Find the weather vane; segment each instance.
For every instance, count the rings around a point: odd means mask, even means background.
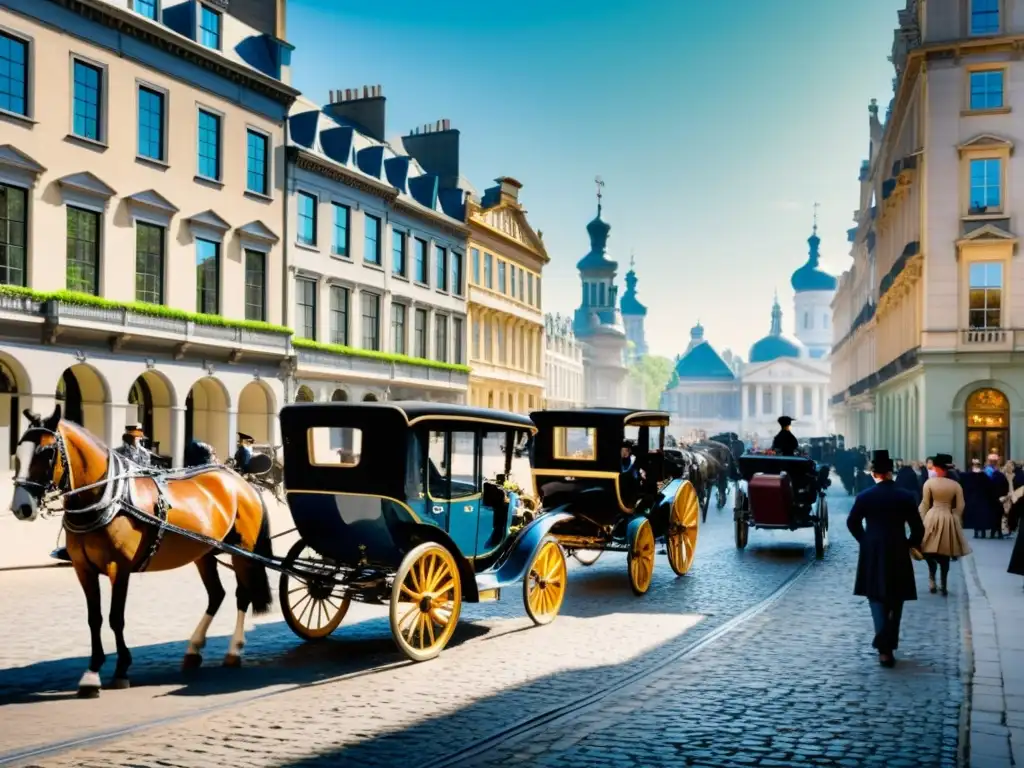
[[[602,190],[605,185],[605,183],[599,174],[598,176],[595,176],[595,182],[597,190],[598,212],[600,213],[602,202],[602,196],[603,198]]]
[[[818,227],[818,210],[820,206],[820,203],[816,202],[813,205],[813,230],[815,235]]]
[[[631,249],[630,262],[630,266],[631,270],[634,268],[635,264],[635,256],[634,251],[635,250]]]

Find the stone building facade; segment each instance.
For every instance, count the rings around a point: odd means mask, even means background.
[[[571,318],[549,313],[545,318],[545,380],[544,409],[566,409],[583,407],[585,397],[583,351],[574,334]]]

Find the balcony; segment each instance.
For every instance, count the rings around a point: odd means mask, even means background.
[[[1005,329],[996,328],[992,329],[966,329],[960,331],[957,347],[957,351],[977,351],[981,352],[994,351],[1012,351],[1015,346],[1015,338],[1018,332],[1012,329]]]
[[[468,388],[469,370],[467,366],[451,364],[399,355],[345,347],[341,345],[325,344],[298,339],[293,344],[298,375],[324,379],[357,378],[382,384],[391,384],[443,390],[464,390]]]

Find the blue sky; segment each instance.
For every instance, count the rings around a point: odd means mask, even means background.
[[[545,270],[544,310],[570,312],[580,301],[576,263],[589,249],[585,225],[595,215],[594,176],[605,180],[604,217],[612,226],[609,251],[620,264],[619,284],[635,251],[641,301],[648,305],[647,336],[653,353],[673,356],[685,349],[689,329],[699,318],[711,343],[746,355],[750,344],[769,330],[772,295],[778,289],[787,331],[792,329],[790,274],[805,261],[814,201],[819,202],[823,265],[837,275],[850,262],[845,235],[858,202],[857,171],[867,151],[868,102],[877,97],[883,110],[891,95],[892,66],[887,61],[900,0],[735,0],[726,3],[689,0],[520,0],[513,4],[468,4],[451,0],[390,0],[386,3],[358,3],[335,0],[289,0],[288,39],[295,45],[293,83],[315,101],[326,102],[328,89],[380,84],[388,100],[388,136],[446,117],[461,131],[462,169],[480,192],[501,174],[519,178],[532,225],[543,231],[552,262]]]

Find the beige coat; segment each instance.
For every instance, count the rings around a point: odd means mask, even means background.
[[[965,505],[962,487],[959,483],[947,477],[936,477],[928,480],[924,485],[922,491],[922,501],[919,508],[925,527],[925,533],[920,550],[926,555],[931,554],[959,557],[972,552],[962,529],[962,521]]]

